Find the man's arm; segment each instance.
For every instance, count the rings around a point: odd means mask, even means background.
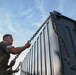
[[[30,47],[31,44],[28,42],[23,46],[21,47],[12,48],[10,49],[10,53],[15,54],[17,54],[21,52]]]
[[[12,70],[12,73],[16,73],[21,69],[16,69],[18,70]]]

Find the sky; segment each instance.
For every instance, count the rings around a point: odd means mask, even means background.
[[[47,18],[49,17],[50,13],[50,12],[55,11],[57,11],[66,16],[74,20],[76,20],[76,0],[0,0],[0,41],[2,41],[2,37],[3,35],[8,33],[13,35],[14,40],[13,45],[16,47],[25,45],[25,44],[33,35],[36,31]],[[25,57],[29,50],[30,49],[26,49],[26,50],[22,52],[18,59],[17,58],[16,65],[13,67],[16,68],[19,62],[23,62],[22,61]],[[11,55],[11,56],[9,63],[15,56],[15,55]],[[15,75],[20,75],[20,72],[19,72]]]

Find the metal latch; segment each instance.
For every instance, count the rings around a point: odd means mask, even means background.
[[[76,71],[76,65],[69,68],[73,70]]]

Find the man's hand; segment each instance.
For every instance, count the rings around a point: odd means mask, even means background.
[[[10,63],[10,67],[14,66],[15,62],[15,60],[12,60]]]
[[[29,48],[31,45],[29,41],[25,44],[26,48]]]

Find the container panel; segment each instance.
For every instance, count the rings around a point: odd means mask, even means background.
[[[34,53],[35,51],[34,56],[35,60],[34,64],[35,62],[34,66],[35,70],[34,68],[35,72],[34,74],[37,75],[37,40],[34,45],[35,49]]]
[[[51,73],[50,74],[51,70],[50,67],[50,63],[49,50],[49,46],[48,42],[49,42],[47,38],[48,38],[47,28],[47,24],[44,29],[43,28],[44,39],[43,37],[44,41],[44,52],[45,56],[44,54],[45,60],[45,73],[46,75],[50,75]],[[50,23],[46,23],[48,24]]]
[[[53,29],[53,25],[52,24],[51,19],[49,19],[49,23],[48,27],[49,33],[49,37],[50,41],[49,39],[50,43],[50,48],[51,62],[51,75],[62,75],[62,67],[61,63],[60,52],[59,45],[58,38]]]
[[[32,50],[30,48],[30,53],[29,58],[30,56],[29,61],[29,66],[30,64],[29,68],[29,72],[31,75],[32,66],[31,68],[32,64],[31,66],[32,62]]]
[[[39,55],[38,57],[39,53],[39,36],[37,39],[37,75],[39,75]]]
[[[36,74],[41,75],[41,68],[42,70],[41,65],[42,62],[40,61],[42,61],[41,58],[42,60],[41,55],[42,51],[41,53],[42,50],[41,49],[40,41],[40,37],[39,35],[38,42],[38,51],[37,49],[38,53],[38,73]]]
[[[33,75],[35,71],[34,70],[34,63],[35,65],[34,60],[35,62],[34,57],[34,45],[32,48],[33,55],[32,53],[33,57],[32,58],[32,73]]]
[[[44,44],[43,35],[43,31],[41,36],[42,48],[42,75],[45,75],[45,63],[44,52]]]

